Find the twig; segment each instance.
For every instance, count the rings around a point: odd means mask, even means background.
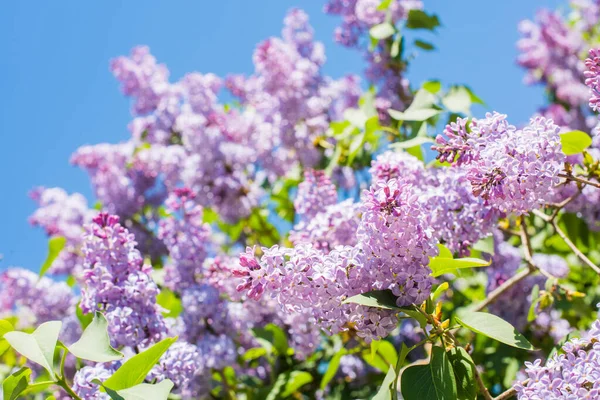
[[[556,232],[573,252],[577,257],[591,268],[598,274],[600,275],[600,268],[596,265],[584,254],[577,247],[567,236],[563,230],[559,227],[555,220],[551,222],[551,223],[554,228]]]
[[[536,270],[529,265],[528,264],[528,268],[524,269],[504,282],[490,293],[484,300],[477,304],[471,309],[474,311],[480,311],[485,308],[490,304],[494,302],[501,294],[515,285],[519,282],[524,279]]]
[[[571,175],[571,174],[562,173],[558,175],[558,176],[565,179],[581,183],[599,188],[600,188],[600,183],[592,181],[589,180],[578,176]]]

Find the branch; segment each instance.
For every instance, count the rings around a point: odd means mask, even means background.
[[[480,311],[485,308],[490,304],[494,302],[501,294],[515,285],[519,282],[524,279],[536,270],[529,265],[528,264],[528,268],[522,270],[518,273],[507,280],[501,285],[488,294],[488,296],[484,300],[477,304],[471,309],[474,311]]]
[[[558,175],[559,177],[564,178],[568,180],[573,181],[592,186],[599,188],[600,188],[600,183],[588,180],[588,179],[583,178],[569,174],[563,173],[562,173]]]
[[[582,252],[577,247],[567,236],[563,230],[559,227],[555,220],[551,222],[551,223],[554,228],[556,232],[579,259],[593,269],[596,273],[600,275],[600,268],[597,266]]]

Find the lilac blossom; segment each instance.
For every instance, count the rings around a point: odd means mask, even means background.
[[[86,235],[82,250],[85,256],[84,271],[82,279],[82,295],[81,308],[85,314],[97,310],[104,312],[109,323],[109,334],[115,346],[133,346],[146,345],[160,339],[165,331],[165,324],[156,303],[157,287],[150,277],[151,266],[144,264],[141,254],[136,248],[136,243],[132,234],[120,224],[117,216],[102,213],[93,219]]]

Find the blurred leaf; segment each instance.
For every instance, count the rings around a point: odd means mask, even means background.
[[[592,144],[592,140],[590,136],[586,133],[578,130],[575,130],[559,134],[562,146],[563,153],[567,155],[573,155],[578,154],[582,152]]]
[[[292,371],[289,375],[281,395],[283,398],[290,396],[295,393],[303,386],[313,381],[313,377],[309,372],[303,371]]]
[[[394,26],[389,23],[385,22],[374,26],[370,28],[369,33],[372,38],[379,40],[383,40],[388,38],[394,34],[395,30]]]
[[[258,347],[254,348],[251,348],[246,351],[242,357],[244,361],[252,361],[266,355],[267,354],[267,350],[263,347]]]
[[[472,248],[479,251],[486,253],[490,255],[494,255],[495,254],[495,250],[494,239],[493,235],[488,236],[488,237],[481,239],[474,244]]]
[[[388,371],[383,381],[379,390],[376,394],[371,400],[392,400],[392,391],[390,387],[396,378],[396,374],[393,366],[389,365]]]
[[[435,30],[440,24],[439,18],[434,14],[428,14],[422,10],[412,9],[409,13],[407,22],[405,26],[409,29],[420,29]]]
[[[426,81],[422,86],[422,88],[428,91],[433,94],[434,94],[438,93],[441,89],[441,82],[439,81]]]
[[[435,346],[432,350],[431,358],[429,364],[423,365],[413,365],[406,368],[402,374],[401,379],[401,390],[405,400],[438,400],[457,399],[457,389],[455,377],[450,361],[445,351],[440,347]]]
[[[61,236],[54,236],[49,239],[48,244],[48,253],[47,257],[40,270],[39,275],[40,278],[44,276],[60,253],[64,248],[66,244],[66,238]]]
[[[5,320],[0,320],[0,355],[4,354],[4,353],[10,346],[10,345],[6,339],[4,338],[4,334],[5,334],[14,330],[13,326],[9,321]]]
[[[342,348],[333,356],[329,363],[326,371],[321,381],[320,386],[320,390],[324,390],[336,374],[338,370],[341,359],[347,353],[346,349]]]
[[[481,312],[475,312],[464,310],[455,318],[457,322],[464,327],[481,334],[513,347],[519,348],[532,351],[535,349],[527,339],[510,324],[504,320],[492,314]]]
[[[451,112],[456,113],[469,114],[471,105],[471,96],[467,90],[463,87],[452,87],[444,97],[443,96],[442,102],[445,107]]]
[[[396,142],[391,144],[390,147],[392,147],[395,149],[406,149],[421,145],[427,143],[434,143],[433,139],[429,137],[421,137],[417,136],[417,137],[404,141],[400,142]]]
[[[117,392],[124,400],[167,400],[174,385],[172,381],[168,379],[167,379],[155,384],[151,384],[143,383],[130,388],[124,389]]]
[[[104,385],[116,391],[133,387],[143,382],[149,372],[173,343],[177,340],[177,336],[172,338],[166,338],[155,344],[151,347],[127,360],[113,375],[104,382]]]
[[[79,340],[68,347],[69,351],[78,358],[85,360],[97,362],[101,363],[119,360],[125,356],[122,353],[114,349],[110,344],[110,340],[107,329],[108,323],[106,319],[102,313],[96,312],[94,318],[84,331]]]
[[[424,108],[422,109],[408,109],[403,112],[391,109],[388,110],[389,115],[393,118],[399,121],[424,121],[440,113],[441,111],[437,109],[433,108]]]
[[[435,46],[432,44],[428,42],[422,40],[416,39],[414,42],[415,45],[420,48],[427,51],[430,51],[435,49]]]
[[[532,290],[531,297],[531,304],[528,312],[528,316],[527,318],[528,322],[532,322],[536,317],[536,307],[540,300],[539,295],[539,285],[535,284]]]
[[[183,307],[180,300],[172,291],[165,287],[163,287],[158,295],[157,294],[156,300],[157,304],[166,310],[161,314],[165,317],[177,318],[181,313],[183,311]]]
[[[26,390],[29,385],[30,376],[32,372],[30,368],[22,367],[22,368],[8,376],[3,382],[3,400],[13,400],[18,399],[20,394]]]
[[[60,331],[63,323],[59,321],[50,321],[40,325],[34,332],[30,334],[22,332],[12,331],[5,334],[4,337],[16,351],[23,355],[29,360],[40,365],[47,370],[52,380],[57,379],[53,370],[53,364],[54,354]]]
[[[252,331],[255,337],[262,340],[258,340],[262,344],[266,344],[267,350],[269,350],[268,346],[271,346],[276,350],[278,355],[286,355],[289,347],[287,337],[284,331],[278,326],[272,323],[268,323],[264,328],[261,327],[253,328]]]

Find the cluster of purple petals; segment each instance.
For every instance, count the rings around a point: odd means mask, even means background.
[[[443,243],[453,252],[463,255],[468,254],[470,247],[480,239],[490,234],[497,217],[492,208],[485,204],[484,200],[473,195],[470,182],[467,178],[465,171],[457,167],[443,168],[426,168],[423,162],[415,157],[404,152],[386,151],[373,160],[370,172],[374,183],[379,182],[385,182],[394,179],[413,186],[413,190],[419,194],[418,200],[427,211],[426,215],[437,239]]]
[[[531,303],[531,293],[534,286],[544,287],[545,278],[540,275],[533,275],[522,280],[507,290],[489,306],[490,312],[499,316],[509,322],[519,330],[523,330],[529,325],[527,319]],[[488,282],[487,293],[491,292],[513,276],[519,268],[523,265],[521,253],[517,248],[503,241],[500,234],[495,232],[495,253],[492,259],[492,265],[486,269],[488,274]],[[531,324],[532,331],[538,336],[550,335],[556,344],[570,332],[570,324],[562,318],[560,312],[549,309],[541,310],[537,309],[536,318]],[[564,278],[569,272],[568,266],[562,257],[554,255],[535,254],[533,258],[535,265],[558,278]]]
[[[584,72],[585,76],[585,83],[589,89],[589,106],[593,111],[598,112],[600,101],[600,49],[590,49],[589,56],[585,61],[586,71]]]
[[[151,266],[144,264],[141,254],[136,248],[136,242],[133,235],[119,223],[119,217],[101,212],[89,227],[82,248],[85,259],[82,277],[82,298],[80,306],[84,314],[98,310],[104,312],[109,323],[109,333],[114,346],[128,346],[132,347],[149,344],[161,339],[166,330],[164,321],[156,302],[156,296],[160,292],[150,276]]]
[[[336,188],[324,171],[311,169],[306,171],[304,175],[304,179],[298,186],[298,192],[294,204],[297,215],[302,219],[311,219],[318,213],[323,211],[326,206],[332,205],[337,203],[337,193]]]
[[[73,379],[72,390],[83,399],[90,400],[110,400],[111,398],[108,394],[100,391],[99,385],[93,382],[93,381],[97,379],[103,382],[110,378],[116,369],[116,368],[109,364],[98,363],[94,366],[85,366],[77,371]]]
[[[49,273],[58,274],[78,273],[81,267],[81,259],[79,252],[84,232],[83,226],[90,222],[95,212],[89,209],[86,198],[78,193],[70,195],[60,188],[46,188],[40,187],[33,190],[30,195],[38,204],[36,211],[30,216],[29,221],[32,225],[42,227],[48,236],[63,236],[66,240],[66,245],[50,268]]]
[[[17,315],[19,319],[19,327],[24,328],[35,327],[45,322],[59,320],[63,321],[63,325],[60,338],[65,343],[69,344],[77,340],[81,332],[79,323],[75,317],[74,313],[78,300],[71,288],[65,282],[56,282],[46,277],[41,278],[34,272],[20,268],[9,268],[0,275],[0,312],[4,314]]]
[[[560,181],[558,176],[565,160],[559,136],[560,129],[554,122],[543,117],[532,118],[529,124],[522,129],[518,129],[506,122],[506,115],[495,113],[487,113],[485,119],[473,119],[467,127],[467,120],[461,119],[447,126],[444,132],[445,136],[438,135],[434,149],[439,153],[438,158],[443,162],[449,162],[465,170],[467,179],[471,182],[473,194],[484,199],[486,204],[503,213],[511,213],[522,214],[551,201],[553,197],[553,189]]]
[[[169,252],[170,263],[165,266],[165,284],[174,291],[180,291],[194,284],[202,270],[202,266],[207,256],[210,239],[211,230],[209,225],[203,222],[203,208],[194,202],[195,194],[189,188],[176,188],[165,202],[166,211],[169,215],[159,221],[158,236],[165,244]]]
[[[595,399],[600,397],[600,321],[595,321],[584,339],[573,339],[564,344],[561,351],[550,357],[544,365],[540,359],[532,363],[525,362],[525,370],[527,381],[517,382],[514,386],[517,392],[517,398],[520,400],[549,399],[547,400],[560,399],[576,400],[581,399]]]
[[[171,346],[158,362],[156,366],[150,371],[148,378],[157,382],[167,379],[170,379],[174,384],[173,393],[179,393],[190,385],[191,381],[195,374],[204,372],[202,370],[203,365],[196,346],[183,341],[178,341]]]
[[[367,50],[368,42],[360,40],[370,28],[389,20],[392,24],[396,25],[407,18],[410,10],[423,8],[423,2],[419,0],[392,0],[386,10],[379,9],[382,3],[378,0],[328,0],[324,12],[342,17],[342,23],[335,31],[335,41],[345,46],[360,49],[363,53],[368,64],[365,73],[370,82],[379,88],[375,104],[380,113],[380,118],[384,120],[388,119],[387,108],[404,109],[410,102],[410,92],[408,80],[403,76],[406,65],[391,57],[388,43],[381,42],[373,49]]]
[[[557,99],[571,107],[577,107],[589,97],[583,82],[584,65],[580,56],[585,47],[583,34],[587,28],[584,24],[572,25],[559,14],[542,8],[537,14],[535,21],[526,20],[521,22],[519,29],[522,37],[517,44],[520,54],[517,60],[519,64],[527,70],[526,83],[543,83],[556,95]]]
[[[310,312],[316,324],[330,334],[354,328],[358,335],[368,340],[385,337],[397,326],[397,318],[390,311],[343,303],[348,297],[373,290],[392,289],[399,306],[422,303],[429,295],[433,281],[428,265],[430,256],[437,254],[436,242],[425,216],[426,211],[417,200],[417,196],[410,186],[393,179],[385,183],[379,183],[364,193],[360,206],[361,218],[357,229],[356,242],[345,246],[339,245],[326,251],[306,243],[299,243],[293,248],[262,248],[262,255],[259,260],[255,256],[255,249],[249,248],[240,257],[240,269],[234,271],[234,275],[244,279],[237,289],[248,293],[248,297],[257,300],[261,298],[265,292],[277,300],[284,311],[291,312]]]

